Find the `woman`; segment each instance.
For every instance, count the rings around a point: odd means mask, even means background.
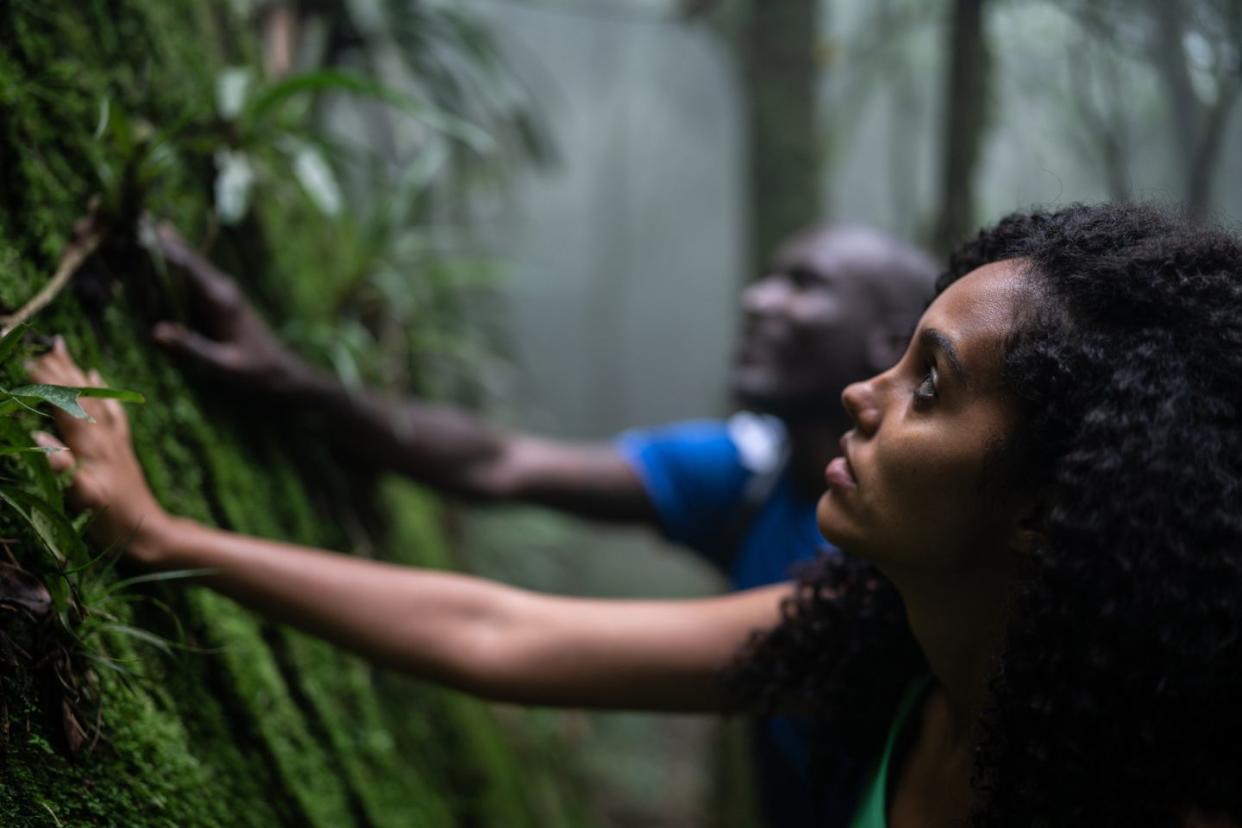
[[[823,534],[853,557],[824,564],[798,584],[700,601],[606,602],[535,595],[463,576],[409,570],[225,533],[165,515],[151,495],[130,449],[124,414],[113,402],[95,404],[98,425],[57,418],[69,453],[50,455],[58,469],[75,468],[72,492],[82,506],[109,507],[93,525],[102,542],[127,541],[132,558],[152,567],[213,569],[205,583],[261,610],[398,668],[492,697],[532,703],[685,710],[726,710],[742,696],[758,707],[814,711],[852,743],[865,770],[855,825],[929,826],[954,825],[1242,825],[1242,716],[1232,705],[1242,677],[1242,435],[1238,418],[1242,384],[1242,245],[1228,234],[1193,228],[1150,207],[1105,205],[1012,216],[959,250],[901,360],[886,373],[847,388],[842,399],[855,424],[825,472],[829,488],[817,510]],[[86,381],[60,344],[33,369],[38,381],[71,385]]]

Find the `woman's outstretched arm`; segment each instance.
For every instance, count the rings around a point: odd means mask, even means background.
[[[134,560],[159,569],[210,569],[201,582],[271,617],[294,625],[392,667],[486,697],[520,703],[636,709],[706,711],[724,709],[729,701],[720,675],[752,630],[775,625],[786,587],[774,587],[710,599],[675,601],[619,601],[567,598],[534,593],[464,575],[409,568],[233,534],[166,514],[152,496],[132,451],[126,415],[115,401],[82,401],[97,421],[93,424],[58,415],[57,422],[69,451],[50,455],[53,464],[62,470],[75,469],[71,495],[82,507],[104,509],[92,527],[101,542],[124,542]],[[68,385],[100,383],[98,375],[84,376],[60,343],[31,368],[39,382]],[[39,435],[43,445],[58,444],[50,435]]]
[[[232,534],[187,521],[169,519],[146,540],[145,561],[160,568],[210,568],[216,571],[203,582],[272,618],[289,623],[388,666],[490,698],[532,704],[647,709],[712,710],[725,706],[718,676],[753,628],[775,623],[782,589],[696,601],[605,601],[543,595],[460,574],[420,570]]]

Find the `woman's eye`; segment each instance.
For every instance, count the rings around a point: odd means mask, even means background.
[[[928,404],[936,400],[937,394],[938,374],[935,366],[928,366],[926,374],[914,391],[914,399],[917,404]]]

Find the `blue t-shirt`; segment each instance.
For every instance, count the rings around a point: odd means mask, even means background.
[[[646,431],[625,432],[618,441],[619,448],[638,473],[657,510],[663,532],[671,541],[690,547],[726,572],[734,589],[744,589],[788,580],[792,565],[810,559],[827,547],[815,521],[815,501],[797,494],[786,464],[787,441],[782,423],[774,418],[742,411],[727,421],[693,421]]]
[[[619,439],[618,448],[638,473],[657,510],[664,535],[673,541],[691,548],[726,572],[734,589],[744,589],[789,580],[791,567],[821,554],[838,554],[821,536],[815,518],[815,501],[796,492],[787,462],[788,442],[783,425],[777,419],[743,411],[726,421],[693,421],[651,430],[626,432]],[[853,803],[825,800],[823,790],[812,790],[810,775],[812,723],[784,716],[764,720],[754,733],[754,754],[761,809],[770,826],[834,825],[850,812]]]

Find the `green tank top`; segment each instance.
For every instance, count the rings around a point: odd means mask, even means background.
[[[870,782],[859,801],[859,807],[850,824],[850,828],[887,828],[887,798],[889,773],[894,747],[918,701],[923,698],[931,677],[925,677],[912,682],[906,691],[898,707],[897,713],[891,726],[883,752]]]

